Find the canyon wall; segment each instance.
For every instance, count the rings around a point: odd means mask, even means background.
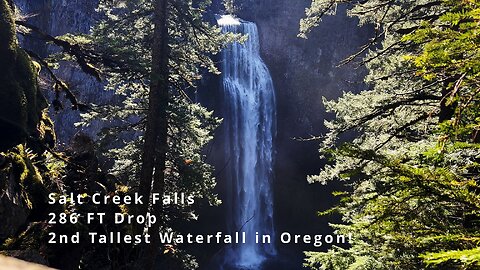
[[[326,209],[335,202],[330,192],[337,189],[337,185],[322,186],[318,184],[309,185],[306,180],[307,175],[317,173],[322,163],[318,157],[318,142],[308,142],[296,140],[293,138],[307,138],[325,133],[324,120],[333,117],[326,113],[322,103],[322,96],[330,99],[339,97],[343,91],[360,91],[363,86],[361,82],[365,73],[364,69],[358,68],[353,64],[337,67],[341,61],[358,50],[372,34],[370,27],[359,28],[357,20],[346,16],[345,7],[339,7],[337,16],[325,17],[321,24],[308,35],[308,39],[297,38],[299,23],[311,1],[307,0],[262,0],[258,1],[244,0],[241,5],[243,9],[240,13],[241,18],[257,22],[260,34],[262,55],[271,72],[276,90],[278,131],[276,144],[277,152],[275,172],[276,176],[275,183],[277,230],[304,233],[333,233],[328,224],[334,217],[330,219],[317,217],[317,211]],[[306,246],[298,248],[310,248]]]
[[[241,8],[238,17],[257,24],[259,32],[261,55],[270,70],[275,88],[277,108],[277,134],[275,144],[276,151],[274,173],[274,215],[277,235],[284,231],[300,234],[332,234],[333,230],[329,227],[328,222],[338,222],[338,216],[318,217],[317,212],[325,210],[332,206],[337,200],[330,193],[341,188],[338,183],[325,186],[319,184],[309,185],[306,180],[308,175],[316,174],[324,163],[319,158],[319,141],[302,141],[295,138],[307,138],[325,133],[324,121],[333,116],[326,113],[321,98],[335,99],[345,91],[359,92],[364,86],[362,82],[366,71],[353,64],[337,67],[342,60],[354,53],[363,45],[367,43],[373,32],[370,27],[359,28],[357,20],[346,16],[345,7],[339,7],[337,16],[325,17],[320,26],[313,30],[306,40],[298,37],[300,19],[304,16],[305,10],[310,4],[310,0],[237,0]],[[271,269],[298,269],[302,262],[302,250],[325,250],[329,245],[316,248],[310,245],[298,245],[278,245],[279,251],[286,260]],[[218,78],[207,76],[206,82],[200,90],[200,102],[217,111],[218,116],[223,116],[221,108],[227,103],[221,99]],[[229,210],[222,207],[203,212],[200,216],[199,227],[209,227],[202,232],[222,230],[222,214]],[[221,150],[213,150],[214,164],[219,171],[229,166],[228,157],[223,156]],[[220,195],[227,194],[225,184],[228,180],[220,173],[218,178]],[[220,129],[214,141],[214,149],[222,149],[224,135]],[[213,5],[219,11],[221,4],[217,0]],[[211,220],[218,220],[213,225]]]
[[[38,27],[44,32],[53,36],[60,36],[68,33],[77,34],[81,34],[88,33],[96,20],[95,10],[98,4],[98,0],[14,0],[23,15],[28,17],[28,22]],[[105,104],[109,102],[113,99],[113,93],[109,92],[103,90],[103,83],[97,81],[90,76],[85,74],[76,66],[70,63],[61,63],[60,67],[56,72],[58,77],[66,81],[72,91],[78,98],[80,102],[87,104]],[[75,134],[82,133],[88,134],[93,136],[102,128],[102,124],[98,122],[94,122],[89,128],[75,127],[74,123],[80,121],[80,112],[75,110],[71,110],[69,101],[62,95],[61,101],[65,109],[58,112],[51,111],[51,115],[54,121],[59,144],[65,144],[69,143]],[[44,41],[31,38],[22,38],[21,41],[24,46],[36,52],[43,57],[59,51],[59,48],[53,45],[45,45]],[[54,94],[52,90],[47,88],[43,90],[51,103],[53,99]]]

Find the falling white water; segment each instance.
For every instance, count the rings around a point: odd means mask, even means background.
[[[246,232],[247,240],[245,244],[232,245],[227,251],[225,262],[226,266],[238,269],[257,269],[268,258],[276,255],[274,239],[272,181],[273,151],[273,139],[275,135],[275,100],[273,83],[268,69],[260,57],[259,42],[257,27],[254,23],[243,21],[230,16],[222,16],[218,21],[224,32],[242,33],[248,35],[247,41],[242,44],[234,43],[223,51],[223,62],[222,79],[225,97],[224,106],[224,118],[226,137],[226,156],[229,160],[227,176],[229,182],[227,204],[229,210],[227,215],[230,232],[242,231]],[[255,236],[258,231],[258,236],[267,235],[271,236],[271,243],[255,243]]]

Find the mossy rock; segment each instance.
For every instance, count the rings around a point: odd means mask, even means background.
[[[0,195],[2,195],[2,200],[0,200],[0,218],[5,224],[0,225],[0,238],[7,237],[18,231],[17,230],[23,225],[27,218],[31,220],[41,219],[45,214],[49,207],[47,200],[49,191],[46,186],[39,171],[34,165],[32,160],[33,154],[29,154],[21,144],[2,155],[4,159],[4,165],[0,170]]]
[[[0,239],[3,239],[16,233],[25,223],[32,212],[33,206],[40,206],[45,199],[40,196],[46,196],[42,181],[37,171],[32,162],[28,157],[22,146],[14,148],[2,155],[4,163],[0,171],[0,219],[2,222],[0,225]]]
[[[28,136],[39,137],[39,132],[38,128],[42,116],[43,110],[47,107],[47,103],[38,86],[37,78],[38,68],[24,50],[19,47],[15,32],[15,27],[9,5],[6,0],[0,0],[0,152],[6,151],[17,144],[24,142]]]
[[[14,23],[12,19],[12,13],[10,8],[6,0],[0,0],[0,58],[0,62],[6,66],[11,65],[14,60],[14,55],[18,46],[18,44],[15,35],[15,28]]]
[[[49,193],[43,182],[42,177],[35,166],[22,145],[20,145],[5,154],[7,159],[11,164],[11,172],[20,185],[22,190],[22,196],[29,209],[42,209],[46,205],[46,201]]]

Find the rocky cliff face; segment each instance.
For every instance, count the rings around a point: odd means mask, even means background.
[[[23,14],[29,17],[29,22],[37,26],[45,32],[53,36],[59,36],[68,33],[88,33],[95,21],[95,9],[98,4],[98,0],[15,0],[15,2]],[[70,63],[62,63],[60,68],[56,72],[58,76],[67,82],[74,93],[82,103],[89,104],[104,104],[110,102],[114,93],[103,91],[103,83],[97,81],[84,73],[78,68]],[[52,111],[51,114],[54,121],[59,143],[68,143],[76,133],[84,133],[94,136],[102,126],[100,123],[94,123],[90,128],[78,128],[73,125],[80,120],[80,113],[69,108],[70,104],[66,99],[62,99],[65,109],[57,113]],[[22,39],[23,45],[43,56],[59,51],[52,45],[45,45],[43,41],[32,39]],[[52,100],[53,92],[51,89],[45,89],[46,94]]]
[[[325,18],[322,24],[309,35],[309,39],[302,39],[297,37],[300,19],[304,16],[305,8],[310,5],[311,0],[298,0],[294,1],[282,0],[262,0],[243,5],[250,8],[244,10],[246,19],[255,21],[259,27],[263,56],[274,75],[275,82],[279,104],[279,119],[295,124],[287,129],[279,128],[294,136],[307,136],[313,133],[317,133],[324,117],[319,111],[323,106],[320,97],[335,98],[343,91],[358,89],[358,85],[353,85],[347,82],[361,81],[363,70],[348,66],[336,68],[340,61],[356,51],[360,46],[366,43],[369,35],[368,29],[358,29],[356,20],[347,17],[341,7],[338,12],[340,16]]]
[[[321,218],[316,215],[319,210],[325,210],[334,204],[335,198],[330,193],[340,187],[333,185],[325,186],[308,184],[306,180],[308,174],[317,174],[323,163],[319,158],[318,149],[319,142],[314,141],[306,142],[293,139],[320,135],[326,132],[323,121],[333,116],[326,113],[322,103],[322,97],[333,98],[339,97],[343,91],[361,91],[364,71],[351,65],[336,68],[339,63],[366,43],[372,32],[369,27],[359,28],[356,20],[346,16],[344,7],[338,9],[338,16],[326,17],[320,26],[312,32],[307,40],[298,38],[299,23],[311,1],[305,0],[236,0],[243,8],[238,16],[245,20],[254,22],[258,25],[262,58],[266,63],[272,76],[275,88],[277,107],[277,121],[276,154],[274,188],[274,214],[276,231],[303,234],[332,234],[333,230],[327,224],[333,221],[338,222],[337,217]],[[310,245],[281,245],[277,248],[285,259],[280,268],[274,266],[270,269],[298,269],[302,262],[302,251],[315,249]],[[213,79],[208,81],[201,93],[201,102],[215,109],[220,116],[225,103],[221,99],[222,94],[215,91],[221,83]],[[223,230],[221,224],[210,222],[228,211],[224,206],[201,214],[199,227],[207,227],[206,231]],[[228,157],[223,157],[220,150],[212,150],[215,168],[223,168],[228,165]],[[221,129],[216,135],[214,148],[221,149],[223,135]],[[218,178],[220,194],[225,194],[225,184],[229,179]],[[220,0],[214,2],[217,12],[221,12]],[[325,245],[319,249],[326,249],[329,245]]]
[[[319,142],[313,141],[308,142],[296,140],[293,138],[307,138],[325,133],[324,120],[333,117],[326,113],[322,101],[323,96],[331,99],[339,97],[343,91],[361,91],[365,71],[353,65],[337,67],[339,63],[366,43],[372,32],[370,27],[359,28],[357,20],[347,17],[345,13],[345,7],[339,7],[338,16],[326,17],[320,26],[312,32],[307,40],[298,38],[299,23],[311,0],[236,0],[243,8],[239,15],[243,19],[254,22],[258,25],[262,58],[270,70],[274,82],[277,104],[277,124],[276,153],[274,188],[274,214],[276,231],[303,234],[332,234],[333,230],[327,224],[331,222],[340,222],[337,217],[318,217],[316,212],[330,208],[336,202],[331,192],[340,188],[338,185],[309,185],[306,180],[307,175],[317,174],[324,161],[319,160],[318,147]],[[302,263],[303,251],[315,249],[310,245],[285,245],[279,244],[278,249],[284,260],[281,267],[274,266],[270,269],[298,269]],[[222,214],[208,213],[202,217],[208,220],[216,219]],[[225,167],[225,158],[215,161],[217,168]],[[224,179],[219,178],[219,187],[223,186]],[[318,248],[322,250],[328,249],[328,244]],[[221,140],[222,134],[215,141]]]
[[[260,33],[262,55],[271,71],[276,90],[278,121],[276,176],[275,183],[277,231],[285,231],[311,233],[333,233],[326,223],[330,221],[316,216],[317,210],[324,210],[335,201],[330,194],[334,186],[307,185],[306,178],[307,174],[316,174],[322,164],[318,157],[318,142],[301,142],[292,138],[307,138],[313,135],[320,135],[326,131],[323,122],[332,116],[326,113],[322,103],[322,97],[333,98],[340,96],[343,91],[358,91],[363,87],[361,83],[364,75],[364,69],[357,69],[355,65],[337,66],[343,59],[357,51],[360,46],[366,43],[371,34],[370,27],[359,28],[357,20],[346,16],[344,7],[339,7],[337,16],[325,17],[321,25],[312,32],[307,40],[298,38],[299,23],[305,12],[305,8],[309,7],[311,0],[244,0],[239,2],[243,8],[239,15],[244,19],[256,22]]]

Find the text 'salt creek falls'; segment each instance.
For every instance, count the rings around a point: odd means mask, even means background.
[[[276,256],[276,250],[273,242],[262,244],[255,243],[255,235],[267,235],[274,239],[273,204],[273,142],[276,131],[276,116],[274,87],[269,71],[260,56],[259,41],[257,27],[254,23],[239,20],[229,16],[224,16],[218,21],[224,32],[238,33],[246,35],[248,39],[243,43],[235,43],[223,50],[222,57],[222,83],[224,92],[225,132],[226,139],[225,154],[229,162],[228,166],[227,221],[229,232],[245,232],[248,238],[245,244],[240,245],[229,248],[225,259],[226,266],[241,267],[238,269],[257,269],[266,258]]]

